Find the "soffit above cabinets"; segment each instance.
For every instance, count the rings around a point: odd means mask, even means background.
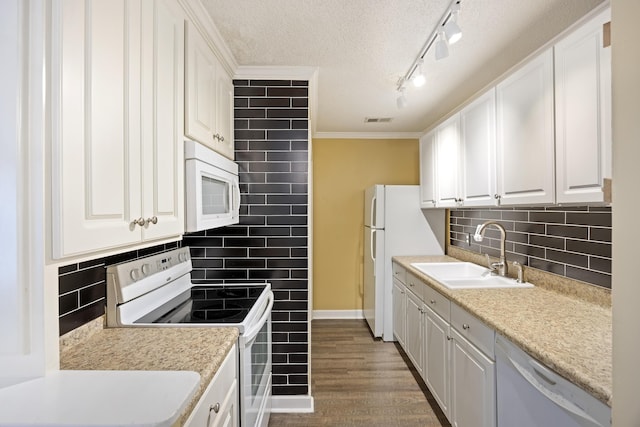
[[[450,0],[404,0],[382,1],[360,0],[244,0],[201,0],[240,66],[310,66],[318,68],[317,93],[313,115],[314,132],[421,132],[490,83],[510,68],[597,6],[603,0],[463,0],[457,22],[463,30],[463,40],[450,47],[448,58],[435,62],[433,49],[428,52],[423,65],[428,82],[423,88],[406,87],[407,107],[399,110],[396,104],[398,79],[404,75],[449,4]],[[381,123],[364,123],[361,117],[393,117],[392,121]]]

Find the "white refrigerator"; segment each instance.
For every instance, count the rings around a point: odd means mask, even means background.
[[[363,312],[374,337],[381,337],[385,341],[393,341],[393,310],[392,291],[393,281],[391,257],[406,255],[444,255],[445,223],[445,209],[420,209],[419,185],[375,185],[365,190],[364,221],[364,279]]]

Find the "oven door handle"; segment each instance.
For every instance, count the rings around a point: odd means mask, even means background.
[[[272,308],[274,303],[274,295],[272,291],[269,291],[268,296],[267,295],[268,301],[267,306],[258,322],[256,323],[241,336],[245,342],[249,342],[254,339],[259,332],[271,313]]]

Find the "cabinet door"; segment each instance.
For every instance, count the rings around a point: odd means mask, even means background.
[[[420,198],[421,208],[431,208],[435,207],[436,203],[435,188],[436,184],[435,139],[435,131],[434,131],[420,138]]]
[[[52,157],[53,257],[58,258],[139,242],[141,238],[140,228],[131,222],[141,215],[140,188],[140,119],[137,115],[140,110],[140,3],[121,0],[67,0],[52,2],[52,103],[58,107],[52,109]]]
[[[455,114],[436,129],[436,159],[437,169],[436,192],[436,203],[438,207],[457,207],[460,201],[459,176],[459,114]]]
[[[604,47],[603,28],[604,24],[610,21],[610,10],[606,10],[555,45],[556,147],[556,181],[557,203],[604,202],[605,198],[603,187],[604,178],[611,178],[611,47]]]
[[[233,119],[234,103],[234,89],[232,79],[226,72],[220,63],[218,65],[217,82],[216,126],[219,137],[214,143],[217,152],[233,160],[234,158],[234,123]]]
[[[461,161],[460,176],[462,180],[461,187],[461,196],[464,206],[491,206],[497,203],[495,160],[496,152],[495,89],[491,89],[460,112],[460,152]]]
[[[184,14],[178,3],[172,0],[148,0],[143,3],[142,40],[142,81],[143,87],[142,110],[142,181],[143,195],[142,214],[145,219],[154,219],[155,223],[150,221],[143,229],[143,238],[148,240],[180,235],[184,230],[184,152],[183,145],[184,113]]]
[[[426,348],[424,371],[423,377],[429,389],[447,418],[450,418],[449,398],[449,356],[450,348],[449,323],[429,308],[427,306],[425,314],[425,335],[423,341]]]
[[[450,419],[453,427],[496,427],[496,409],[495,362],[491,360],[465,339],[452,328],[451,381],[451,414]]]
[[[538,204],[554,202],[554,129],[553,82],[553,61],[552,50],[548,49],[527,63],[497,86],[497,157],[498,189],[501,204]]]
[[[216,413],[215,408],[215,404],[213,410],[215,414],[211,422],[211,427],[235,427],[239,426],[238,417],[239,413],[238,400],[237,381],[234,381],[232,385],[227,392],[225,399]]]
[[[218,61],[207,42],[191,22],[187,27],[186,42],[187,63],[186,72],[185,135],[213,148],[214,143],[218,141],[213,137],[216,133],[216,92],[217,88],[216,75],[218,68]]]
[[[406,293],[404,285],[394,278],[393,283],[392,295],[393,301],[393,333],[402,348],[406,350],[405,341],[405,331],[406,301]]]
[[[406,306],[406,335],[405,339],[406,347],[406,352],[418,372],[422,375],[422,352],[423,348],[422,341],[423,336],[422,329],[422,301],[411,292],[407,292]]]

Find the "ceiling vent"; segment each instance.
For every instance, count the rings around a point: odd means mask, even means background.
[[[364,122],[367,123],[388,123],[392,121],[392,118],[388,117],[382,117],[378,118],[374,117],[365,117]]]

